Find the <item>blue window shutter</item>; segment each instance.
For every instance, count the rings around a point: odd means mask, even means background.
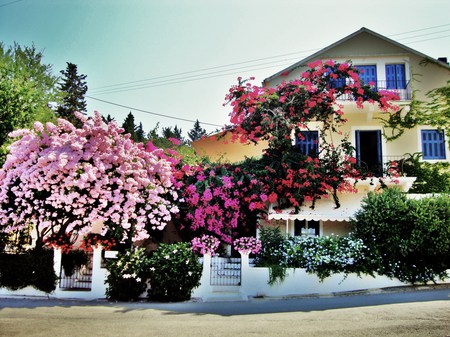
[[[357,69],[360,70],[360,79],[363,83],[368,85],[370,82],[374,82],[376,86],[377,82],[377,76],[376,65],[362,65],[360,66],[356,66]]]
[[[405,68],[404,64],[397,64],[395,68],[396,69],[396,73],[397,89],[405,89],[406,87]]]
[[[361,165],[361,155],[360,138],[360,130],[356,130],[355,133],[356,152],[356,157],[358,161],[358,165]]]
[[[421,130],[422,145],[422,149],[423,159],[427,159],[431,160],[436,159],[446,159],[445,150],[445,139],[443,131],[435,130]]]
[[[397,89],[396,86],[396,80],[395,69],[395,65],[386,65],[386,88],[389,89]]]
[[[301,133],[304,139],[300,139],[299,137],[296,137],[296,145],[300,152],[301,153],[305,155],[316,156],[318,153],[318,131],[302,131]]]
[[[389,89],[405,89],[406,87],[405,69],[405,65],[403,64],[389,64],[391,65],[386,65],[385,70],[386,68],[386,88]]]

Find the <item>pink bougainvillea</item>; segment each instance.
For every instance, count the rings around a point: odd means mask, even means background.
[[[115,123],[105,124],[99,113],[88,119],[80,114],[76,114],[83,122],[82,128],[78,129],[66,120],[59,119],[57,125],[36,123],[33,130],[21,130],[13,132],[10,136],[18,138],[10,147],[10,153],[0,173],[0,230],[8,232],[20,230],[32,224],[37,238],[37,244],[42,244],[49,237],[83,234],[90,233],[94,223],[102,222],[101,234],[109,233],[123,241],[129,239],[136,241],[148,238],[152,230],[162,230],[166,224],[178,210],[165,196],[172,194],[171,199],[176,199],[176,194],[172,188],[172,168],[169,162],[159,156],[156,149],[145,150],[141,144],[135,144]]]
[[[228,129],[233,135],[233,139],[245,143],[267,140],[269,145],[262,160],[268,168],[266,173],[269,196],[272,202],[276,200],[280,207],[300,207],[304,201],[312,201],[313,208],[317,199],[333,196],[339,208],[337,192],[354,190],[345,178],[360,179],[372,175],[354,159],[354,150],[348,140],[348,136],[337,137],[343,141],[333,142],[333,133],[341,134],[340,127],[346,123],[343,107],[338,101],[342,99],[353,101],[358,108],[362,108],[364,103],[377,104],[380,110],[384,112],[399,110],[391,101],[399,99],[393,91],[377,91],[368,84],[362,82],[359,77],[359,70],[350,63],[338,63],[331,60],[325,61],[318,60],[308,64],[308,68],[296,79],[289,82],[283,82],[275,87],[260,87],[238,79],[238,84],[231,88],[226,98],[232,109],[230,116],[231,125]],[[319,129],[319,142],[318,153],[312,156],[301,152],[293,146],[293,137],[304,138],[303,132],[309,131],[308,126],[311,122],[315,122]]]

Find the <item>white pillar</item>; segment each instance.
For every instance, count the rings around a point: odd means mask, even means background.
[[[94,248],[93,249],[92,274],[91,293],[91,297],[96,298],[105,298],[105,293],[106,289],[105,282],[106,273],[106,269],[101,268],[102,254],[103,246],[99,246]]]
[[[246,296],[247,298],[248,295],[246,289],[249,288],[249,290],[252,286],[251,281],[249,278],[249,267],[250,269],[249,262],[249,256],[250,252],[246,251],[240,251],[241,259],[241,295]]]
[[[59,289],[60,281],[61,263],[62,257],[62,252],[60,248],[54,248],[54,270],[58,280],[56,286],[56,290],[58,290]]]
[[[212,288],[210,284],[211,266],[211,254],[204,254],[203,259],[203,266],[202,275],[200,281],[200,286],[194,289],[192,295],[192,297],[199,297],[203,299],[206,299],[211,294],[212,290]]]

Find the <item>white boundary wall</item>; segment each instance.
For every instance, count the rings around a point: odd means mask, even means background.
[[[269,269],[264,267],[250,267],[249,262],[249,255],[241,252],[241,286],[235,287],[229,293],[230,297],[237,296],[233,292],[237,291],[242,299],[260,296],[275,297],[284,297],[315,294],[330,294],[338,292],[345,292],[408,285],[398,280],[378,275],[374,277],[363,275],[359,277],[355,274],[348,275],[340,274],[332,275],[321,282],[316,275],[306,273],[305,269],[286,269],[286,279],[273,285],[268,285],[269,275]],[[47,294],[30,287],[12,291],[5,288],[0,288],[0,297],[45,297],[67,299],[82,299],[89,300],[105,298],[107,269],[101,268],[101,248],[96,248],[93,253],[92,290],[78,291],[61,290],[58,283],[54,292]],[[201,298],[205,300],[209,298],[215,298],[215,291],[220,291],[223,295],[225,287],[214,287],[210,285],[211,255],[204,255],[202,276],[200,281],[201,285],[192,292],[192,298]],[[61,261],[61,250],[54,250],[54,267],[56,275],[60,275]],[[449,279],[437,283],[450,282]]]
[[[106,277],[107,270],[101,267],[101,257],[102,247],[94,248],[93,253],[93,264],[91,290],[73,291],[59,289],[59,281],[54,292],[48,294],[38,290],[30,286],[14,291],[9,290],[5,288],[0,288],[0,297],[47,297],[54,298],[77,299],[83,299],[90,300],[94,299],[105,298],[106,285],[104,284]],[[61,258],[62,254],[60,249],[54,249],[54,267],[55,273],[59,278],[61,267]]]

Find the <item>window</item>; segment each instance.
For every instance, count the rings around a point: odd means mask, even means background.
[[[389,89],[406,89],[405,66],[404,64],[391,64],[385,66],[386,74],[386,88]]]
[[[305,235],[308,236],[320,236],[320,221],[313,221],[299,220],[295,220],[294,225],[294,235],[297,236]]]
[[[375,176],[379,177],[382,176],[383,170],[382,157],[382,153],[381,130],[356,130],[355,133],[356,157],[361,170],[364,172],[371,173]]]
[[[431,160],[440,159],[446,159],[445,150],[445,139],[443,131],[435,130],[421,130],[422,145],[422,149],[423,159]]]
[[[356,67],[360,72],[359,76],[361,81],[365,84],[369,85],[372,81],[376,87],[377,83],[377,72],[376,65],[357,65]]]
[[[296,140],[295,145],[299,150],[302,154],[313,157],[317,156],[318,152],[318,131],[302,131],[300,132],[301,136],[297,135],[296,136]]]
[[[337,76],[337,78],[332,78],[331,75],[329,79],[330,87],[330,88],[334,88],[337,89],[345,87],[346,83],[346,78],[341,77]],[[332,74],[331,70],[328,70],[327,72],[327,76],[328,74],[330,75]]]

